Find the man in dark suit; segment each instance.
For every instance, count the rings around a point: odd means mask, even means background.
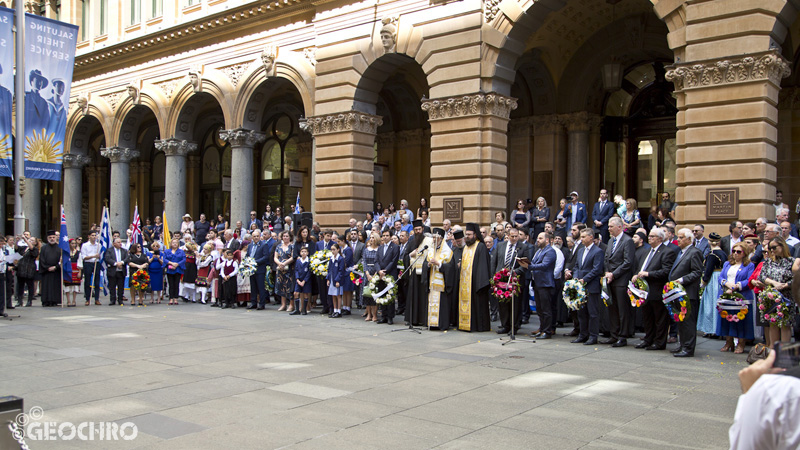
[[[523,266],[527,267],[534,287],[534,296],[540,321],[540,332],[531,336],[542,339],[550,339],[555,332],[556,298],[554,294],[555,284],[554,272],[557,260],[556,251],[551,245],[552,241],[552,234],[543,231],[536,238],[536,250],[529,265],[523,262]]]
[[[254,258],[257,268],[256,273],[250,276],[251,298],[251,303],[248,309],[253,309],[264,310],[267,298],[265,283],[266,270],[269,260],[270,249],[268,245],[261,240],[261,233],[258,229],[251,233],[251,241],[245,251],[246,256]]]
[[[506,268],[510,270],[514,267],[514,273],[517,278],[518,282],[523,283],[525,273],[526,269],[521,265],[517,263],[517,258],[527,257],[527,253],[524,246],[519,240],[519,230],[515,228],[511,228],[508,233],[508,240],[499,243],[496,251],[492,254],[490,266],[492,276],[503,269]],[[522,302],[521,295],[517,295],[513,300],[514,305],[511,305],[512,301],[505,302],[501,302],[493,296],[490,297],[490,308],[498,310],[501,324],[497,331],[498,334],[505,334],[511,332],[512,320],[512,308],[513,306],[514,326],[515,334],[521,325],[522,313],[521,308]]]
[[[361,261],[363,252],[366,245],[358,239],[358,230],[351,230],[348,235],[348,246],[350,246],[353,251],[353,263],[354,265]]]
[[[235,251],[239,249],[241,244],[233,235],[233,231],[231,229],[227,229],[224,233],[224,243],[225,241],[224,249],[228,250]]]
[[[707,238],[704,237],[704,226],[701,224],[696,224],[693,228],[693,235],[694,239],[692,245],[702,252],[704,259],[710,252],[710,245]]]
[[[659,228],[655,228],[650,231],[648,239],[651,247],[650,252],[645,255],[643,260],[637,262],[633,269],[638,271],[632,279],[644,278],[649,284],[648,296],[643,306],[643,323],[645,330],[645,335],[641,343],[637,344],[635,348],[645,348],[649,350],[662,350],[666,348],[666,343],[669,323],[666,310],[662,301],[662,292],[664,284],[668,281],[670,271],[674,262],[676,252],[663,243],[666,236],[665,232]]]
[[[410,264],[408,257],[409,253],[413,250],[411,242],[409,240],[408,232],[402,230],[398,235],[399,244],[398,263],[402,260],[404,269],[408,268],[406,264]],[[396,314],[401,315],[405,314],[407,288],[408,286],[408,274],[399,281],[398,289]],[[420,222],[418,227],[422,226],[421,221],[415,220],[414,223],[414,227],[417,228],[417,222]]]
[[[253,224],[255,224],[257,229],[261,230],[263,227],[263,221],[258,218],[257,213],[256,211],[251,211],[250,214],[250,220],[247,227],[249,230]]]
[[[729,227],[730,234],[722,238],[720,242],[720,248],[727,254],[725,255],[730,255],[730,251],[733,244],[743,241],[741,235],[743,223],[737,220],[732,222]]]
[[[584,345],[594,345],[598,344],[599,324],[599,306],[601,294],[601,284],[600,279],[603,275],[603,261],[604,255],[602,251],[594,242],[594,231],[585,227],[580,234],[581,241],[584,247],[578,251],[577,260],[573,277],[585,285],[587,304],[577,312],[580,326],[580,335],[570,343],[584,343]]]
[[[577,223],[572,225],[570,230],[571,236],[574,242],[572,249],[568,249],[569,253],[566,254],[565,269],[565,281],[571,279],[576,265],[578,251],[584,247],[580,240],[580,231],[584,229],[585,225],[582,223]],[[569,310],[569,314],[572,320],[573,326],[573,331],[566,333],[563,335],[571,337],[579,335],[579,325],[577,313],[576,311]]]
[[[611,240],[605,252],[605,275],[612,304],[608,305],[611,337],[601,343],[610,344],[614,347],[623,347],[627,345],[627,338],[634,319],[633,311],[627,293],[627,286],[633,274],[635,251],[633,240],[623,232],[623,221],[618,217],[612,217],[609,222],[609,229]]]
[[[377,261],[378,275],[382,277],[389,275],[396,279],[398,273],[397,264],[399,252],[399,246],[391,241],[391,234],[388,229],[381,232],[382,244],[378,250]],[[392,303],[387,305],[380,305],[381,317],[380,323],[384,323],[393,324],[393,319],[395,315],[395,305]]]
[[[567,205],[567,210],[565,216],[567,221],[566,225],[568,229],[571,229],[572,225],[576,223],[581,223],[585,224],[588,218],[587,214],[586,207],[583,203],[578,201],[579,196],[576,191],[572,191],[568,197],[569,202]]]
[[[120,238],[114,238],[112,247],[106,250],[104,258],[107,268],[107,275],[110,294],[110,301],[109,305],[115,305],[117,302],[123,306],[124,286],[124,280],[127,272],[128,262],[128,251],[122,247],[122,242]]]
[[[606,243],[609,241],[609,219],[614,215],[615,209],[614,203],[608,200],[608,191],[605,189],[601,189],[600,194],[600,200],[596,202],[592,210],[593,229],[600,232],[603,242]]]
[[[678,322],[678,329],[681,344],[672,351],[674,357],[689,357],[693,356],[696,344],[697,324],[699,306],[699,292],[700,282],[704,269],[702,252],[691,245],[693,238],[692,233],[687,227],[679,230],[677,236],[680,249],[672,266],[669,276],[669,281],[676,281],[682,285],[685,290],[690,304],[689,313],[682,322]]]

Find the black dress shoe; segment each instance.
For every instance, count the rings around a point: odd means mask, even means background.
[[[590,339],[585,342],[584,341],[584,345],[596,345],[598,344],[598,340],[595,338],[591,338],[593,339]]]
[[[570,343],[584,343],[588,341],[588,338],[580,338],[580,337],[570,341]]]
[[[301,313],[298,309],[294,309],[296,310],[291,313],[288,314],[290,315],[300,315]],[[304,310],[302,314],[305,314],[305,312]]]
[[[343,316],[351,315],[351,311],[349,310],[343,310],[341,314]]]
[[[342,313],[334,312],[331,317],[332,318],[338,318],[342,317],[341,314]]]
[[[498,334],[507,334],[509,331],[509,329],[501,327],[502,328],[498,328],[496,332]]]
[[[600,340],[600,344],[606,345],[613,344],[617,342],[617,339],[612,338],[608,338],[601,341]]]
[[[377,322],[380,324],[388,323],[387,322],[387,318],[382,318]]]
[[[252,310],[258,308],[254,305],[251,305],[247,307],[247,310]]]
[[[678,346],[677,348],[671,349],[670,348],[669,352],[674,354],[683,351],[682,347]]]
[[[328,314],[332,313],[328,308],[324,308],[321,312],[321,314]]]
[[[265,306],[260,306],[256,308],[258,309],[256,310],[265,310]]]
[[[654,344],[647,347],[646,346],[646,350],[664,350],[667,348],[664,346],[658,346]]]
[[[579,334],[580,333],[576,330],[574,330],[568,333],[564,333],[563,336],[570,337],[574,336],[578,336]]]
[[[688,352],[684,350],[673,354],[674,357],[693,357],[693,352]]]
[[[539,339],[551,339],[552,337],[552,335],[548,333],[544,333],[537,337]]]
[[[393,325],[393,319],[391,318],[387,318],[387,321],[386,321],[389,325]]]
[[[627,340],[625,339],[621,339],[619,340],[613,344],[611,346],[615,348],[623,347],[627,346]]]
[[[646,348],[650,346],[651,346],[651,344],[644,341],[643,341],[638,344],[634,346],[634,348],[639,349]]]

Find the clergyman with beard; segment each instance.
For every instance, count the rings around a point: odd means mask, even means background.
[[[460,279],[458,297],[458,329],[465,331],[491,331],[489,308],[489,293],[490,275],[488,251],[484,243],[479,241],[480,232],[479,225],[475,223],[468,223],[466,226],[463,251],[460,269]]]

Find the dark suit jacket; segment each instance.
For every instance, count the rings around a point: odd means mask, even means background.
[[[604,255],[602,250],[596,245],[591,245],[584,261],[583,256],[587,251],[585,247],[578,250],[575,269],[573,276],[574,279],[583,279],[586,284],[586,292],[590,294],[599,294],[601,291],[601,284],[600,279],[603,274],[603,261]]]
[[[632,238],[623,232],[617,238],[620,241],[616,244],[616,248],[612,254],[614,236],[612,237],[608,244],[604,255],[605,271],[613,273],[613,280],[610,286],[627,286],[633,274],[635,259],[635,247]]]
[[[267,265],[269,263],[270,247],[269,245],[261,241],[260,240],[258,244],[252,243],[249,244],[243,256],[251,256],[251,248],[257,245],[257,247],[253,256],[256,262],[257,266],[256,274],[265,274]]]
[[[239,250],[241,244],[240,243],[236,238],[231,237],[231,241],[229,242],[225,242],[225,246],[224,246],[223,250],[229,249],[233,251]]]
[[[121,261],[123,262],[123,266],[119,270],[115,264],[117,262],[115,248],[112,246],[111,248],[107,249],[104,255],[104,260],[107,266],[107,272],[109,277],[117,276],[118,274],[124,277],[127,272],[129,259],[127,250],[123,248],[120,248]]]
[[[634,268],[634,274],[642,270],[648,272],[646,279],[649,285],[649,291],[647,301],[661,301],[663,287],[669,279],[669,274],[676,257],[676,252],[671,248],[662,243],[657,249],[646,268],[642,269],[642,266],[646,260],[648,253],[641,253],[641,259]]]
[[[495,248],[491,255],[490,266],[491,274],[492,276],[504,268],[506,251],[510,242],[506,241],[501,241]],[[524,245],[518,241],[515,246],[516,248],[514,258],[520,258],[528,256]],[[515,260],[512,260],[512,266],[516,267],[515,274],[522,277],[525,273],[526,269],[520,266],[518,263],[515,265]]]
[[[707,238],[703,237],[700,241],[695,241],[694,247],[701,251],[704,258],[710,253],[711,249],[710,250],[710,245]]]
[[[387,250],[382,243],[378,250],[377,269],[378,271],[382,270],[386,272],[386,274],[396,278],[398,273],[397,265],[399,253],[399,246],[391,242],[390,242]]]
[[[365,248],[365,244],[362,242],[358,241],[355,246],[353,250],[353,264],[356,264],[361,261],[362,255],[363,252]],[[351,241],[348,241],[348,246],[350,242]]]
[[[699,286],[703,273],[703,260],[702,251],[689,245],[684,252],[683,256],[677,261],[677,257],[680,253],[676,254],[676,260],[669,275],[669,281],[675,281],[683,277],[682,284],[687,293],[688,297],[695,300],[699,299]]]
[[[556,250],[549,245],[540,251],[535,250],[531,257],[531,262],[529,269],[533,283],[536,288],[550,288],[555,287],[554,271],[557,259]]]
[[[731,235],[723,236],[720,242],[720,248],[727,254],[725,255],[730,255],[731,247]]]
[[[605,202],[605,207],[601,208],[601,202],[596,202],[592,210],[592,222],[593,228],[598,229],[607,229],[609,220],[613,215],[615,211],[615,206],[613,202],[609,200]],[[595,227],[594,220],[603,222],[601,227]]]
[[[251,224],[254,222],[259,230],[263,229],[263,221],[257,218],[253,220],[252,219],[249,223],[248,221],[247,228],[249,229]]]
[[[565,263],[565,269],[569,270],[574,272],[575,266],[576,265],[578,252],[583,248],[583,243],[576,243],[575,246],[578,246],[576,251],[573,247],[574,252],[567,248],[566,258]]]

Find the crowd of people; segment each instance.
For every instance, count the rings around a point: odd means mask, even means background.
[[[295,223],[279,208],[250,213],[250,222],[231,225],[222,214],[209,221],[203,213],[196,221],[187,213],[178,229],[166,237],[160,216],[142,226],[143,244],[131,242],[129,229],[124,240],[115,230],[105,253],[98,239],[99,230],[94,224],[85,242],[79,237],[69,240],[73,278],[64,282],[64,306],[73,307],[82,290],[86,306],[100,305],[99,292],[107,284],[110,305],[157,303],[201,303],[224,309],[242,307],[264,311],[269,303],[292,315],[306,315],[316,308],[333,318],[351,315],[353,307],[362,308],[365,321],[391,324],[399,314],[407,324],[441,330],[491,331],[493,321],[498,334],[517,334],[536,311],[539,327],[530,334],[538,339],[554,339],[558,327],[571,327],[565,334],[574,343],[623,347],[639,332],[644,335],[634,347],[662,351],[672,342],[675,356],[693,356],[698,330],[704,337],[725,339],[721,351],[745,352],[747,344],[763,338],[767,346],[791,340],[797,312],[792,287],[793,274],[800,270],[800,239],[783,202],[776,203],[776,222],[761,218],[752,223],[731,222],[728,235],[706,234],[702,224],[676,230],[674,217],[676,206],[666,193],[645,219],[640,215],[635,199],[611,198],[604,188],[590,209],[573,191],[552,211],[544,198],[520,200],[508,214],[498,210],[492,223],[455,225],[444,219],[440,227],[431,227],[426,198],[412,212],[406,200],[384,207],[380,202],[362,218],[352,218],[346,230],[322,230],[316,221],[309,226]],[[0,252],[19,256],[13,263],[0,262],[6,308],[30,306],[40,289],[43,306],[61,305],[60,287],[51,280],[60,263],[57,233],[51,232],[44,243],[28,234],[0,241]],[[680,283],[688,305],[681,321],[665,307],[663,290],[666,283]],[[764,291],[778,292],[785,303],[778,321],[766,319],[757,296]],[[585,293],[579,308],[568,309],[563,286],[577,279]],[[726,319],[719,298],[738,298],[736,320]],[[638,305],[631,297],[630,286],[648,286]],[[510,297],[495,288],[499,286],[518,286]],[[313,254],[327,250],[322,271]]]

